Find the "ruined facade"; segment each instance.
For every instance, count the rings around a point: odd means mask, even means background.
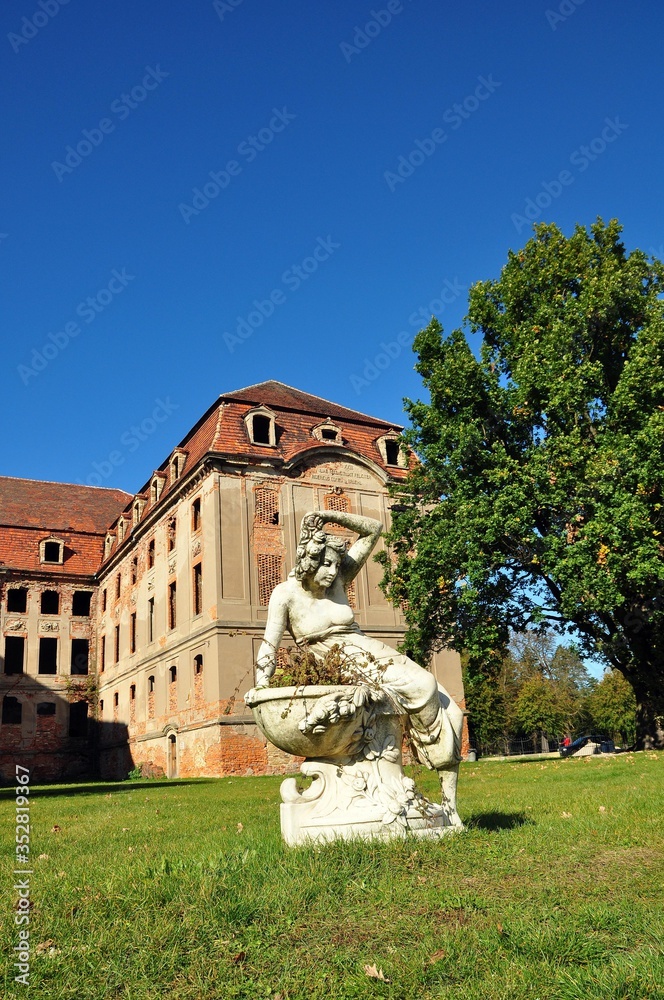
[[[46,501],[29,526],[5,525],[5,503],[0,512],[3,653],[1,750],[48,778],[77,776],[86,771],[108,778],[122,778],[137,765],[174,777],[279,772],[293,768],[294,761],[264,742],[241,698],[253,683],[255,658],[266,620],[269,594],[293,564],[301,516],[313,509],[347,510],[389,521],[387,485],[405,474],[406,458],[397,445],[399,428],[276,382],[266,382],[220,397],[134,497],[112,490],[2,479],[2,495],[39,489]],[[354,581],[349,597],[361,629],[395,646],[403,636],[403,620],[378,589],[381,568],[371,561]],[[463,698],[458,654],[450,651],[436,655],[432,668],[457,702]],[[69,498],[69,513],[59,519],[49,515],[48,493]],[[43,612],[44,592],[58,590],[58,612]],[[59,543],[62,562],[44,561],[45,545]],[[9,610],[20,605],[16,589],[27,590],[25,613]],[[47,653],[43,640],[57,635],[59,646]],[[44,716],[45,690],[57,705]],[[20,668],[16,639],[24,639]],[[90,705],[87,734],[83,707]],[[21,520],[15,503],[13,521]]]

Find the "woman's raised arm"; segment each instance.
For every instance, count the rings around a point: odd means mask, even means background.
[[[357,574],[368,559],[378,540],[383,530],[383,524],[376,519],[344,512],[330,511],[320,511],[319,515],[325,523],[337,524],[356,532],[360,537],[351,545],[342,562],[340,570],[344,583],[350,582]]]

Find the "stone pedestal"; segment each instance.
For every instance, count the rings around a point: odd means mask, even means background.
[[[281,829],[284,840],[291,846],[318,841],[359,838],[386,839],[409,836],[438,838],[459,828],[458,816],[450,809],[430,802],[415,790],[414,782],[403,773],[401,750],[405,718],[391,699],[383,692],[361,685],[252,690],[245,697],[257,724],[268,740],[287,752],[307,757],[301,768],[302,773],[313,780],[307,788],[300,788],[296,778],[286,778],[281,787]]]

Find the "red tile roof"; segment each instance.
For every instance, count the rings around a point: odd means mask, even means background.
[[[69,484],[46,482],[0,476],[0,564],[26,572],[45,571],[59,575],[74,574],[93,575],[99,567],[103,551],[103,538],[109,526],[131,498],[124,491]],[[64,561],[62,565],[39,563],[39,543],[52,535],[64,542]]]
[[[271,408],[288,409],[303,413],[319,415],[323,417],[329,416],[333,419],[357,421],[383,427],[387,430],[394,426],[399,431],[402,427],[390,424],[382,420],[345,407],[274,380],[269,380],[224,394],[220,397],[220,401],[229,400],[249,403],[253,405],[263,404]]]

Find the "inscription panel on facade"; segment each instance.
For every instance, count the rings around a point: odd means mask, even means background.
[[[306,463],[302,468],[302,479],[311,483],[342,486],[350,489],[354,488],[375,489],[382,488],[382,483],[379,478],[367,469],[360,465],[349,461],[312,461]]]

